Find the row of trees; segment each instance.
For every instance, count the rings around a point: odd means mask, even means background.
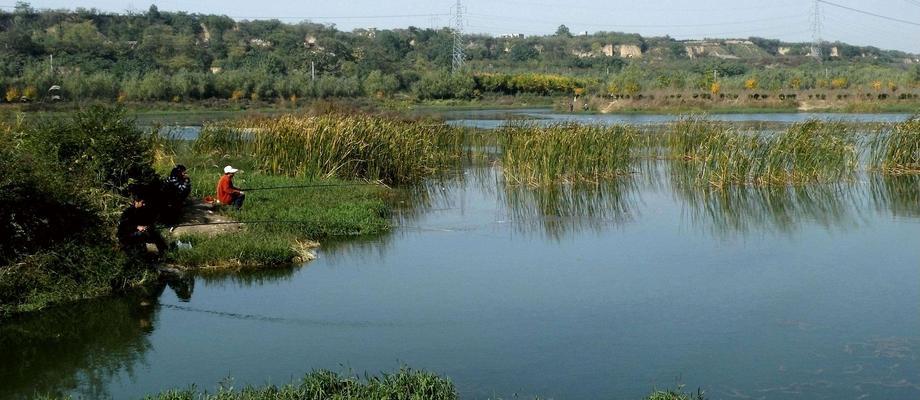
[[[53,84],[62,86],[66,99],[174,100],[221,98],[234,99],[259,99],[344,96],[385,96],[402,91],[426,99],[474,97],[483,93],[555,95],[584,89],[591,93],[630,94],[655,90],[711,90],[715,83],[723,90],[803,90],[823,88],[908,88],[920,84],[920,67],[890,62],[905,54],[838,44],[838,51],[859,59],[818,64],[803,57],[737,60],[711,58],[687,59],[684,43],[666,37],[648,38],[633,34],[601,32],[590,35],[574,35],[562,25],[554,35],[498,38],[480,35],[468,36],[466,52],[471,75],[454,76],[443,72],[451,65],[453,34],[449,29],[358,30],[344,33],[331,26],[311,23],[285,24],[278,21],[237,21],[225,16],[159,12],[153,5],[147,12],[118,15],[83,9],[72,11],[40,11],[20,2],[12,12],[0,11],[0,87],[6,100],[42,98]],[[793,44],[751,38],[759,57],[768,57]],[[642,58],[628,59],[605,55],[613,44],[635,46],[643,52]]]
[[[408,73],[392,74],[377,70],[362,76],[321,75],[315,78],[307,71],[293,71],[287,74],[275,74],[263,69],[244,69],[224,71],[220,73],[180,71],[170,74],[160,70],[121,76],[105,71],[88,73],[77,71],[62,75],[43,73],[30,74],[26,77],[0,80],[3,101],[16,102],[26,99],[32,101],[47,99],[53,94],[62,95],[65,100],[174,101],[217,99],[272,101],[276,99],[374,96],[387,97],[399,93],[409,93],[421,99],[468,99],[491,93],[498,94],[568,95],[581,92],[597,95],[634,95],[645,92],[730,91],[764,91],[769,92],[849,89],[890,93],[920,88],[920,66],[915,66],[904,72],[881,68],[845,68],[822,74],[801,69],[744,71],[733,76],[720,76],[718,70],[689,71],[644,69],[638,64],[632,64],[607,79],[532,73],[510,74],[506,73],[456,74],[441,70],[420,74]],[[48,94],[47,89],[59,83],[62,89]]]

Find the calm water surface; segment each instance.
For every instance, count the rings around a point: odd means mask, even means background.
[[[381,238],[326,245],[317,260],[302,267],[259,273],[201,276],[143,295],[87,302],[2,322],[0,333],[0,398],[27,398],[38,392],[57,392],[92,398],[130,398],[172,387],[286,383],[313,369],[378,373],[408,365],[452,378],[465,398],[532,396],[567,399],[617,398],[638,399],[656,387],[702,387],[712,399],[907,399],[920,397],[920,181],[917,177],[887,178],[865,177],[851,184],[772,189],[736,189],[718,193],[685,186],[663,168],[618,183],[591,188],[563,187],[540,191],[505,186],[498,170],[470,167],[461,177],[428,184],[396,218],[399,229]]]

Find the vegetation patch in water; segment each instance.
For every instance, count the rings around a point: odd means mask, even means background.
[[[389,184],[413,183],[436,173],[444,167],[456,165],[461,160],[463,140],[462,130],[434,121],[405,121],[374,116],[337,114],[310,116],[287,115],[275,118],[250,119],[236,122],[221,122],[205,126],[196,144],[196,151],[220,154],[250,154],[257,162],[256,166],[267,173],[310,178],[329,178],[381,180]]]
[[[916,116],[907,121],[893,125],[889,130],[878,135],[872,143],[872,168],[886,174],[905,174],[920,173],[920,118]]]
[[[845,124],[814,121],[798,123],[779,133],[748,133],[736,132],[722,124],[693,120],[676,123],[668,141],[671,156],[675,163],[686,163],[695,182],[720,187],[727,185],[780,185],[830,182],[851,176],[859,165],[856,139]]]
[[[603,126],[572,124],[560,124],[543,127],[531,124],[513,124],[499,130],[503,152],[501,161],[505,177],[509,182],[536,186],[564,182],[598,182],[602,180],[631,174],[632,150],[637,143],[638,131],[628,126]]]

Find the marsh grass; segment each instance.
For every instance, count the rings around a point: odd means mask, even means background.
[[[604,180],[628,175],[633,172],[630,167],[633,159],[632,150],[637,143],[638,131],[630,126],[605,126],[570,124],[559,124],[544,127],[525,123],[514,123],[501,129],[498,133],[500,137],[502,152],[501,164],[505,178],[508,182],[536,186],[561,183],[590,182],[596,183]]]
[[[697,184],[706,184],[718,187],[729,185],[780,185],[830,182],[853,176],[858,166],[857,138],[844,123],[812,121],[794,124],[785,130],[777,133],[751,133],[735,132],[728,125],[697,119],[686,119],[675,124],[668,140],[669,152],[674,163],[686,163],[687,171]]]
[[[268,175],[258,172],[244,172],[237,175],[235,184],[244,189],[251,187],[278,187],[308,184],[329,185],[344,185],[340,187],[302,188],[254,191],[247,192],[245,205],[240,212],[227,207],[219,211],[233,220],[243,222],[241,231],[224,236],[187,235],[177,239],[193,244],[191,249],[171,251],[168,262],[188,267],[222,266],[227,267],[272,267],[303,261],[303,250],[299,243],[310,240],[380,234],[391,230],[390,210],[386,199],[392,189],[372,184],[365,186],[346,186],[353,183],[334,179],[311,181],[293,177]],[[194,187],[194,193],[199,196],[213,195],[215,184],[220,175],[218,169],[205,162],[189,168]],[[238,165],[248,165],[242,160]]]
[[[907,121],[893,125],[889,129],[882,132],[871,141],[870,154],[871,161],[870,168],[885,174],[913,174],[920,173],[920,117],[916,116]]]
[[[226,384],[213,393],[202,392],[193,387],[185,390],[173,390],[146,397],[147,400],[224,400],[245,399],[252,400],[305,399],[371,400],[384,399],[427,400],[454,400],[459,397],[456,388],[449,380],[430,373],[411,370],[405,367],[396,373],[362,377],[341,375],[327,370],[320,370],[309,373],[298,382],[280,386],[271,385],[260,387],[249,386],[239,389]]]
[[[217,154],[247,154],[257,161],[255,166],[269,174],[313,178],[328,178],[381,180],[389,184],[416,183],[446,167],[457,165],[463,157],[463,131],[436,121],[405,121],[392,118],[362,115],[329,114],[313,116],[286,115],[272,118],[257,118],[206,125],[195,145],[196,151]]]

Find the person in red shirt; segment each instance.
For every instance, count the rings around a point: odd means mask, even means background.
[[[242,207],[245,197],[245,193],[241,190],[233,185],[233,177],[239,170],[228,165],[224,169],[224,174],[217,183],[216,192],[219,203],[227,205],[231,205],[238,209]]]

